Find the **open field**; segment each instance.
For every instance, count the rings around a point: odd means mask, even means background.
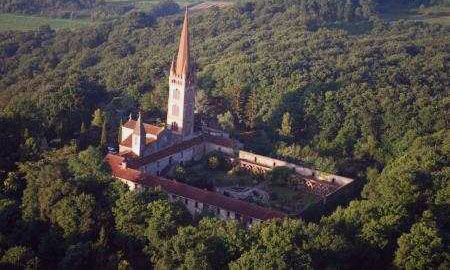
[[[215,6],[222,8],[233,4],[233,1],[211,1],[194,0],[190,1],[174,1],[182,7],[189,6],[191,6],[193,11],[198,11],[206,9]],[[134,3],[139,9],[143,8],[148,7],[160,1],[158,0],[106,0],[106,2],[115,3]]]
[[[67,19],[51,18],[35,16],[31,16],[14,14],[0,14],[0,31],[13,30],[18,30],[23,31],[36,29],[41,26],[45,25],[49,25],[53,29],[67,29],[65,28],[73,29],[88,26],[94,24],[94,23],[86,19]]]
[[[430,7],[432,8],[414,9],[394,9],[389,12],[383,14],[382,18],[389,21],[401,20],[405,20],[420,21],[428,23],[438,23],[446,26],[450,26],[450,7]]]

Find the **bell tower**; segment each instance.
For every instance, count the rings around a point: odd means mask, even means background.
[[[145,131],[144,126],[141,119],[141,113],[139,112],[138,120],[136,121],[135,126],[133,130],[132,137],[132,152],[138,156],[143,156],[143,152],[145,148],[146,135]]]
[[[190,62],[190,55],[189,32],[188,26],[189,22],[188,15],[188,9],[186,9],[177,56],[172,61],[169,78],[169,94],[168,105],[167,124],[174,134],[177,134],[186,139],[193,135],[194,119],[195,89],[195,72]]]

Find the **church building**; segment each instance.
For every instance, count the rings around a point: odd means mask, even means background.
[[[206,210],[212,212],[225,219],[239,219],[249,226],[252,222],[285,216],[280,212],[251,204],[247,202],[227,197],[217,193],[200,189],[172,180],[159,177],[176,165],[190,161],[199,160],[208,153],[214,151],[219,151],[231,157],[237,156],[241,144],[237,141],[230,138],[226,133],[204,127],[199,130],[194,130],[194,110],[196,86],[196,73],[191,62],[190,51],[189,25],[188,10],[186,9],[178,51],[170,66],[169,87],[168,110],[165,126],[161,127],[142,122],[140,113],[135,121],[131,115],[127,122],[122,125],[118,154],[109,153],[105,159],[110,165],[114,176],[126,184],[132,189],[139,189],[145,187],[160,187],[169,194],[169,199],[173,201],[182,201],[190,212],[194,215]]]
[[[105,159],[111,167],[113,176],[129,186],[133,190],[139,190],[146,187],[159,188],[167,193],[170,201],[181,202],[193,216],[207,212],[225,220],[230,219],[237,220],[249,228],[255,223],[274,218],[285,218],[286,214],[276,210],[256,205],[240,199],[215,192],[197,188],[177,181],[162,177],[176,165],[182,165],[189,161],[197,161],[212,151],[218,151],[229,157],[235,164],[246,170],[258,173],[265,173],[277,167],[286,167],[291,169],[297,181],[295,189],[314,194],[318,198],[314,203],[319,207],[325,208],[347,194],[351,193],[355,186],[353,179],[323,172],[284,161],[242,150],[242,144],[236,140],[230,138],[227,133],[206,127],[197,128],[194,124],[194,111],[196,84],[196,75],[190,54],[189,25],[188,10],[186,9],[178,51],[170,66],[168,110],[165,126],[156,126],[143,122],[140,113],[135,121],[131,116],[122,126],[118,153],[108,153]],[[295,214],[300,215],[301,211]]]

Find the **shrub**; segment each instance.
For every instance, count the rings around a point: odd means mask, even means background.
[[[279,166],[281,167],[276,167],[273,169],[268,174],[268,178],[273,185],[283,185],[287,183],[289,178],[292,173],[292,171],[290,168],[283,166]]]

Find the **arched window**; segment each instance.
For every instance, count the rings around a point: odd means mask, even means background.
[[[174,116],[178,116],[179,114],[179,108],[177,104],[173,104],[172,107],[172,115]]]
[[[177,100],[180,98],[180,93],[179,89],[175,88],[174,90],[173,88],[173,98]]]

